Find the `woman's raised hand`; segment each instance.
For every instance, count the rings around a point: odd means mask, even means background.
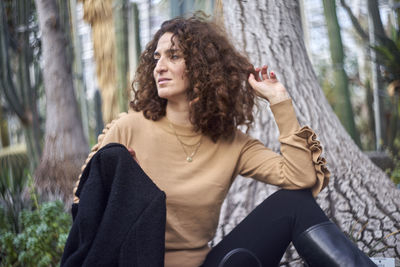
[[[135,151],[131,148],[127,148],[129,152],[135,161],[140,165],[138,159],[137,159]]]
[[[290,97],[285,88],[276,78],[276,74],[272,71],[268,74],[268,66],[264,65],[261,69],[257,67],[256,69],[255,67],[256,75],[250,74],[248,80],[251,86],[255,91],[257,95],[267,100],[272,104],[274,104],[290,98]],[[259,74],[261,70],[261,79]]]

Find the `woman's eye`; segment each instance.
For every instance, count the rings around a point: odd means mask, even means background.
[[[174,59],[179,59],[179,56],[177,55],[171,55],[171,58]]]

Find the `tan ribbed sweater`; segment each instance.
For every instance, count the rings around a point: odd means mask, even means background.
[[[132,111],[121,116],[106,127],[99,139],[99,144],[93,148],[89,158],[101,147],[112,142],[117,142],[135,150],[140,165],[147,174],[167,196],[167,210],[165,266],[194,267],[201,265],[209,249],[208,243],[214,236],[218,222],[221,205],[235,177],[239,174],[288,189],[312,188],[314,196],[328,183],[329,173],[325,166],[325,160],[320,157],[321,148],[312,130],[307,127],[300,128],[290,99],[270,106],[280,131],[281,156],[267,148],[259,141],[252,138],[238,130],[232,140],[220,140],[214,143],[208,138],[192,131],[192,127],[173,125],[176,132],[185,144],[195,144],[201,139],[201,144],[191,163],[186,161],[186,156],[171,127],[165,117],[156,122],[145,119],[142,113]],[[189,154],[193,151],[187,148]]]

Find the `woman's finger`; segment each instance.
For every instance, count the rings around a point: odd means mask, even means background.
[[[265,64],[262,68],[261,72],[263,80],[269,79],[268,70],[268,66],[266,65]]]
[[[267,98],[260,93],[257,88],[259,87],[259,81],[256,80],[254,75],[252,74],[250,74],[248,80],[249,83],[252,88],[254,93],[255,93],[256,96],[267,99]]]
[[[256,75],[254,76],[256,81],[259,82],[261,81],[260,77],[260,73],[259,75],[261,69],[257,67],[258,68],[255,68]]]
[[[276,75],[274,71],[271,71],[270,74],[270,78],[273,80],[277,80],[277,79]]]
[[[254,88],[256,84],[257,80],[256,80],[254,75],[251,73],[250,74],[248,80],[249,84]]]
[[[131,155],[135,161],[139,164],[139,162],[136,156],[136,152],[131,148],[128,148],[128,150]]]

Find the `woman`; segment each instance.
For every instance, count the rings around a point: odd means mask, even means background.
[[[316,203],[313,197],[325,187],[329,179],[329,173],[325,166],[325,160],[320,157],[321,149],[311,129],[299,126],[289,95],[274,73],[266,66],[254,69],[247,59],[236,51],[217,25],[195,16],[187,19],[179,18],[164,22],[141,56],[135,83],[135,96],[131,104],[132,110],[110,124],[94,150],[116,141],[127,147],[146,173],[160,189],[166,193],[167,217],[165,239],[165,266],[250,266],[250,261],[267,266],[277,266],[291,240],[306,261],[317,266],[348,266],[342,263],[364,266],[373,265],[368,258],[355,248],[331,223]],[[210,250],[208,243],[214,236],[218,222],[220,207],[236,175],[241,175],[284,188],[261,203],[253,212],[216,246]],[[256,96],[266,99],[269,103],[279,129],[282,155],[277,154],[239,130],[238,126],[250,126],[253,121],[252,112]],[[322,249],[319,243],[323,234],[327,245]],[[337,238],[331,243],[326,242],[332,237]]]

